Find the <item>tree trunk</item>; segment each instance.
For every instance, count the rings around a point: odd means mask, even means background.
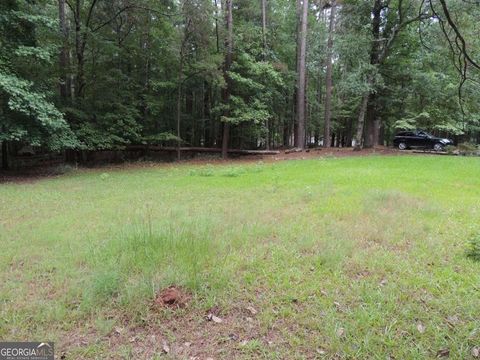
[[[266,31],[267,33],[266,11],[266,4],[267,0],[261,0],[261,8],[262,26],[262,30],[263,60],[266,61],[267,57],[267,38]],[[265,147],[268,151],[270,148],[270,127],[269,120],[268,117],[265,121],[266,134],[265,139]]]
[[[296,73],[297,77],[293,93],[292,110],[292,120],[291,132],[293,135],[293,146],[296,147],[298,146],[297,142],[298,138],[298,119],[297,112],[298,84],[298,79],[300,60],[300,37],[301,27],[302,5],[302,0],[296,0],[296,60],[295,58]]]
[[[220,39],[218,23],[218,7],[217,0],[214,1],[215,13],[215,26],[216,44],[216,52],[219,53],[220,53]]]
[[[181,156],[180,150],[181,142],[181,102],[182,92],[181,75],[183,70],[182,67],[182,60],[181,63],[179,73],[179,78],[177,91],[176,112],[176,125],[177,147],[177,160],[180,160]]]
[[[190,146],[195,146],[195,96],[194,92],[191,88],[187,87],[184,92],[185,104],[185,114],[188,114],[190,118],[191,122],[190,129],[190,133],[188,137],[188,140],[190,144]],[[187,138],[184,134],[184,138],[187,139]]]
[[[369,93],[368,99],[365,118],[364,135],[364,147],[367,148],[373,147],[375,145],[375,141],[374,137],[375,131],[374,126],[376,114],[376,97],[375,93]]]
[[[230,69],[232,61],[233,43],[233,25],[232,4],[233,0],[226,0],[225,19],[225,23],[227,32],[225,42],[225,58],[223,72],[224,77],[226,84],[225,88],[222,95],[224,104],[228,106],[230,95],[231,82],[228,73]],[[229,135],[230,127],[228,121],[224,120],[223,126],[222,143],[222,156],[224,159],[228,157],[228,153]],[[228,109],[224,115],[228,116],[229,114]]]
[[[382,0],[375,0],[372,12],[372,33],[373,39],[370,52],[370,64],[374,66],[378,66],[380,62],[381,21],[383,5]],[[364,147],[372,147],[378,144],[378,139],[375,139],[375,134],[379,134],[375,128],[376,124],[375,120],[377,116],[377,98],[374,92],[369,95],[369,99],[367,103],[367,108],[366,112],[367,114],[365,126],[365,132]]]
[[[179,64],[177,84],[177,88],[176,111],[176,125],[177,147],[177,160],[180,160],[181,156],[180,148],[181,144],[181,108],[182,92],[183,78],[184,56],[184,51],[186,40],[185,34],[181,44],[179,56]]]
[[[140,106],[144,123],[146,123],[149,112],[149,110],[146,98],[148,93],[150,89],[150,71],[151,67],[150,60],[151,54],[150,47],[151,39],[150,41],[151,16],[149,11],[147,11],[147,21],[145,30],[141,39],[141,47],[143,52],[146,53],[146,57],[144,65],[143,82],[143,93],[141,97],[141,104]]]
[[[306,76],[306,43],[307,33],[308,11],[308,0],[303,0],[301,9],[300,24],[298,38],[298,63],[297,86],[297,97],[296,101],[297,119],[296,124],[297,122],[296,146],[301,149],[305,149],[305,130],[306,126],[305,111],[305,98]]]
[[[84,53],[85,45],[82,32],[81,25],[81,0],[76,0],[75,21],[75,46],[77,62],[77,69],[75,89],[75,97],[82,97],[85,84],[84,75]]]
[[[2,142],[1,148],[2,152],[2,169],[4,170],[8,170],[9,168],[8,148],[7,141],[5,140],[3,141]]]
[[[267,49],[267,37],[266,33],[267,29],[266,14],[266,1],[268,0],[261,0],[261,5],[262,25],[262,34],[263,52],[263,56],[264,60],[266,60],[267,54],[266,55]]]
[[[67,70],[69,66],[68,34],[68,29],[66,21],[66,15],[65,0],[58,0],[59,10],[59,22],[60,30],[62,41],[62,45],[60,51],[59,57],[60,77],[60,82],[59,86],[60,96],[63,100],[67,99],[70,95],[70,88],[69,79],[67,75]]]
[[[333,0],[331,3],[329,25],[329,30],[327,46],[326,77],[325,111],[324,134],[324,147],[329,147],[333,144],[330,143],[331,123],[331,109],[332,87],[332,75],[333,65],[332,61],[333,51],[333,37],[335,17],[336,4],[336,0]]]
[[[213,146],[214,141],[212,140],[213,128],[214,124],[211,118],[211,87],[209,83],[205,82],[204,87],[204,146],[209,147]]]
[[[285,147],[289,147],[290,143],[291,133],[290,134],[291,123],[291,119],[293,119],[289,116],[285,116],[283,120],[283,128],[282,132],[283,134],[282,139],[283,137],[283,144],[281,144]],[[285,106],[287,109],[291,107],[291,102],[295,103],[294,102],[288,94],[285,98]],[[292,110],[294,110],[294,107],[292,107]]]
[[[228,157],[228,147],[229,143],[230,127],[228,122],[224,122],[223,124],[222,141],[222,158],[225,159]]]
[[[353,148],[357,151],[361,149],[362,147],[362,138],[364,127],[365,114],[369,97],[369,93],[367,93],[363,95],[361,104],[358,118],[356,134],[354,140]]]

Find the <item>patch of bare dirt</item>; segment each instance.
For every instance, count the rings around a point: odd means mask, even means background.
[[[255,351],[249,348],[249,342],[261,343],[264,349],[275,351],[280,347],[288,346],[282,336],[282,329],[274,327],[270,328],[263,327],[258,319],[261,309],[246,303],[237,305],[227,311],[215,306],[207,311],[188,307],[178,310],[174,310],[168,306],[161,312],[152,311],[139,323],[131,324],[128,317],[117,317],[117,323],[109,334],[102,336],[96,331],[94,325],[86,325],[83,329],[78,327],[62,337],[64,341],[59,343],[58,352],[65,359],[83,359],[91,358],[91,353],[83,355],[82,349],[94,345],[98,346],[100,358],[117,359],[122,356],[119,352],[129,348],[129,357],[137,359],[149,359],[162,354],[177,359],[201,360],[212,359],[234,359],[246,354],[256,358]],[[168,292],[168,297],[174,293]]]
[[[48,169],[35,169],[23,170],[19,171],[11,170],[6,171],[4,170],[0,170],[0,184],[5,183],[33,183],[39,180],[57,177],[60,175],[52,171],[49,167]]]

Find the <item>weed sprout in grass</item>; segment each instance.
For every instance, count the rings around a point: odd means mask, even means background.
[[[469,258],[475,261],[480,261],[480,233],[477,234],[472,236],[469,240],[467,244],[466,255]]]
[[[215,175],[213,167],[210,165],[206,165],[206,166],[193,169],[192,168],[189,172],[190,177],[191,176],[210,177]]]
[[[241,167],[229,167],[223,171],[222,176],[229,177],[237,177],[245,173],[245,169]]]

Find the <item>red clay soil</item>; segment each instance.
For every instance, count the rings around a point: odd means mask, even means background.
[[[190,298],[190,296],[180,288],[173,286],[171,286],[165,289],[164,289],[158,293],[153,304],[158,307],[180,308],[184,308],[187,304],[187,303]]]

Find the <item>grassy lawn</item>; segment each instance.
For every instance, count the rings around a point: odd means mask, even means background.
[[[480,344],[480,264],[465,257],[466,241],[480,231],[480,162],[479,158],[413,156],[372,156],[343,158],[325,158],[269,163],[127,167],[121,170],[76,171],[61,177],[26,183],[0,185],[0,340],[55,340],[57,357],[64,353],[66,359],[92,358],[253,359],[371,358],[422,359],[445,355],[457,359],[473,358],[472,349]],[[161,290],[174,284],[188,296],[187,306],[176,310],[161,306],[153,301]],[[220,324],[205,318],[210,312],[223,320]]]

